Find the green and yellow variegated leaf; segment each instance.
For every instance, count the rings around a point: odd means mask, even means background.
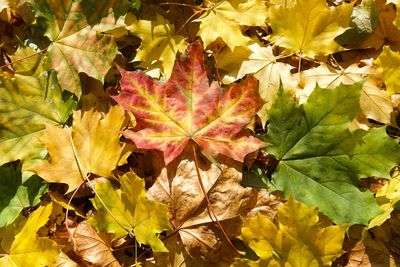
[[[45,35],[50,39],[51,43],[47,49],[47,59],[53,69],[57,71],[62,89],[70,91],[80,96],[82,90],[78,73],[82,72],[103,82],[105,75],[111,66],[111,64],[117,52],[117,47],[111,35],[101,33],[100,31],[112,29],[112,25],[116,24],[115,20],[108,21],[111,25],[104,25],[108,23],[101,23],[96,26],[92,27],[88,22],[79,1],[72,1],[36,0],[31,2],[37,17],[37,23],[41,26],[46,25]],[[90,9],[92,13],[104,14],[104,4],[98,4]]]
[[[297,266],[295,267],[308,266],[314,267],[321,266],[331,266],[332,261],[343,253],[342,246],[347,225],[331,225],[323,227],[320,219],[318,215],[318,208],[311,208],[297,201],[290,197],[288,201],[278,209],[277,225],[259,213],[255,217],[245,218],[243,223],[241,239],[251,247],[260,259],[257,261],[252,261],[245,259],[238,259],[231,267],[259,266],[262,267],[273,266]]]
[[[114,187],[110,180],[102,179],[96,181],[96,197],[92,201],[97,211],[94,217],[89,219],[88,222],[101,231],[115,234],[115,237],[120,237],[128,234],[135,237],[136,241],[140,244],[145,244],[150,246],[156,252],[166,252],[168,251],[157,235],[163,231],[170,229],[169,222],[169,214],[167,205],[150,200],[145,197],[145,187],[144,180],[138,177],[133,173],[128,173],[120,177],[121,189]]]
[[[69,100],[66,93],[62,93],[54,71],[49,72],[44,69],[42,65],[42,56],[39,54],[33,57],[29,58],[14,64],[16,72],[13,77],[0,76],[0,165],[11,161],[22,160],[24,169],[26,169],[33,166],[37,160],[42,159],[46,156],[47,152],[40,139],[43,135],[46,124],[57,126],[64,124],[67,120],[76,104],[70,96]],[[21,48],[12,59],[15,60],[35,53],[34,49],[26,48]]]

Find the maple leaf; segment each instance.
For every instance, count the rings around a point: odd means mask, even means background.
[[[348,27],[353,6],[353,3],[345,4],[333,8],[329,8],[325,0],[295,0],[290,6],[282,5],[274,5],[269,8],[269,24],[273,31],[271,36],[271,40],[274,44],[285,48],[291,53],[298,53],[312,58],[319,55],[326,55],[338,51],[340,47],[334,40],[335,37],[343,33]]]
[[[49,266],[54,266],[57,261],[60,251],[56,242],[52,241],[47,237],[38,237],[36,233],[42,225],[45,225],[52,211],[52,205],[50,204],[46,206],[40,206],[36,211],[32,212],[21,230],[14,234],[15,238],[12,240],[2,240],[2,249],[5,250],[7,255],[1,258],[0,259],[0,266],[4,267],[9,266],[30,266],[34,267]],[[13,236],[13,232],[17,229],[11,225],[5,230],[9,232],[2,236],[8,237]]]
[[[192,22],[200,22],[200,26],[198,34],[202,39],[206,47],[220,37],[232,51],[237,46],[246,46],[250,39],[250,38],[243,36],[240,26],[242,25],[249,26],[266,26],[265,21],[267,17],[267,8],[263,0],[217,0],[213,1],[208,1],[209,6],[206,11],[197,19]]]
[[[388,46],[384,46],[382,51],[378,58],[373,62],[378,65],[378,69],[381,74],[386,86],[386,90],[388,94],[400,93],[400,85],[399,78],[400,72],[398,69],[398,65],[400,62],[400,54],[391,50]]]
[[[288,201],[278,209],[277,226],[261,214],[254,217],[244,218],[242,230],[241,239],[251,247],[260,259],[257,263],[249,260],[240,260],[232,265],[237,267],[242,266],[330,266],[333,260],[342,254],[342,245],[347,225],[332,225],[324,227],[320,226],[320,219],[318,215],[318,208],[310,208],[290,197]]]
[[[378,215],[370,221],[367,227],[369,229],[381,225],[387,220],[391,217],[391,214],[395,208],[395,206],[400,200],[400,177],[398,169],[393,178],[380,189],[378,191],[376,194],[376,198],[382,213]]]
[[[268,114],[269,119],[268,132],[265,140],[273,145],[265,149],[278,159],[279,163],[270,185],[272,190],[282,190],[285,196],[292,196],[310,206],[319,206],[321,211],[336,223],[356,223],[365,224],[380,212],[371,192],[359,190],[354,183],[360,178],[373,176],[390,179],[390,171],[400,160],[398,143],[393,139],[387,136],[384,127],[372,129],[365,131],[360,129],[350,133],[348,129],[351,122],[359,111],[359,98],[362,84],[358,83],[350,86],[342,85],[332,89],[324,89],[317,86],[304,105],[297,106],[288,94],[280,91],[277,99]],[[358,213],[353,210],[364,210]],[[362,209],[368,205],[368,210]]]
[[[111,181],[104,179],[96,181],[96,195],[92,202],[98,212],[87,221],[100,231],[115,234],[116,238],[128,234],[132,237],[134,236],[138,243],[149,245],[156,252],[168,252],[160,239],[156,236],[163,231],[170,229],[168,221],[168,206],[145,198],[145,191],[144,180],[138,177],[132,172],[126,174],[119,178],[122,187],[119,189],[112,185]]]
[[[30,2],[37,17],[40,21],[44,20],[47,27],[45,34],[51,42],[47,49],[47,60],[52,67],[58,74],[61,86],[63,90],[68,90],[80,96],[81,92],[81,87],[79,73],[83,72],[90,76],[103,82],[105,75],[111,66],[111,64],[117,52],[117,48],[112,36],[97,31],[104,31],[104,25],[99,25],[97,29],[90,26],[82,9],[80,1],[67,0],[69,1],[30,0]],[[92,7],[91,12],[96,13],[103,12],[103,6],[91,1]],[[89,1],[83,1],[85,6],[90,5]],[[110,23],[114,26],[114,20]]]
[[[66,183],[69,187],[67,192],[71,192],[82,184],[90,173],[105,177],[113,177],[112,171],[119,165],[123,164],[129,155],[129,146],[119,141],[120,134],[119,131],[126,127],[129,123],[129,119],[121,107],[116,106],[111,108],[105,115],[92,109],[88,111],[75,111],[73,115],[73,122],[72,131],[68,128],[59,128],[55,126],[47,125],[45,134],[43,140],[49,152],[50,156],[49,160],[43,164],[31,169],[48,182],[61,183]]]
[[[37,175],[33,176],[23,183],[22,180],[21,165],[17,166],[13,165],[4,165],[0,167],[0,228],[8,225],[14,221],[19,215],[23,208],[35,206],[40,202],[40,197],[44,194],[47,189],[46,185],[42,183],[41,179]]]
[[[14,64],[15,72],[14,77],[7,77],[0,74],[0,112],[3,116],[0,116],[0,165],[11,161],[22,160],[24,170],[34,166],[40,160],[44,158],[46,154],[45,148],[40,139],[43,135],[46,125],[62,125],[66,123],[73,109],[76,105],[76,101],[68,94],[62,93],[54,71],[49,71],[43,66],[42,55],[39,54]],[[14,61],[26,57],[35,53],[35,50],[31,48],[20,48],[12,58]]]
[[[138,49],[134,61],[139,61],[141,62],[139,66],[147,69],[147,73],[154,77],[159,77],[161,73],[166,78],[170,77],[173,66],[176,53],[184,51],[187,45],[185,41],[185,37],[175,33],[175,27],[169,21],[159,14],[155,14],[155,19],[147,20],[142,19],[138,20],[134,19],[133,23],[126,27],[130,32],[138,36],[142,40],[141,45]]]
[[[264,143],[242,130],[250,121],[258,109],[259,103],[256,93],[257,82],[255,78],[250,76],[238,83],[232,85],[225,90],[220,89],[215,81],[210,85],[204,65],[203,48],[199,42],[194,42],[188,49],[186,53],[178,56],[170,79],[165,82],[159,82],[139,71],[135,72],[130,72],[120,69],[122,77],[120,83],[122,89],[121,93],[113,98],[127,110],[131,111],[136,117],[139,131],[124,130],[124,136],[132,140],[138,148],[147,149],[157,149],[164,152],[165,163],[168,164],[180,154],[191,140],[198,144],[205,155],[211,156],[221,153],[242,162],[246,155],[262,147]]]
[[[174,257],[179,257],[179,254],[188,255],[197,262],[205,262],[211,265],[224,260],[232,255],[231,247],[227,245],[220,230],[210,216],[207,204],[199,183],[195,162],[191,159],[186,159],[181,161],[177,167],[169,165],[162,170],[155,183],[147,192],[148,197],[166,204],[170,207],[170,220],[173,226],[173,230],[178,232],[179,238],[173,242],[169,241],[165,244],[174,254],[168,255],[162,255],[157,258],[158,262],[169,261]],[[240,215],[245,215],[257,205],[256,200],[262,193],[255,189],[242,187],[240,183],[242,179],[241,164],[232,160],[225,159],[218,167],[203,158],[199,162],[199,171],[205,190],[212,204],[211,207],[229,237],[238,236],[241,225]],[[270,195],[267,201],[265,213],[274,214],[274,198]]]
[[[119,267],[121,266],[115,258],[112,253],[110,248],[111,244],[111,240],[104,234],[98,234],[94,228],[89,224],[85,221],[79,223],[75,229],[71,230],[71,234],[70,238],[72,241],[74,247],[74,251],[86,261],[96,266]]]

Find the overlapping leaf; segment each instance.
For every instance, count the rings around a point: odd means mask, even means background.
[[[3,237],[9,238],[15,236],[14,240],[2,240],[2,249],[6,251],[8,254],[0,259],[0,266],[3,267],[16,266],[14,267],[25,266],[39,267],[44,266],[55,266],[60,253],[60,249],[55,241],[51,240],[47,237],[38,237],[36,232],[47,222],[52,210],[52,206],[50,203],[49,205],[40,207],[31,214],[21,230],[17,231],[13,225],[8,226],[7,232]]]
[[[147,194],[150,198],[169,205],[173,230],[178,232],[179,236],[175,243],[167,242],[177,253],[176,248],[181,243],[183,254],[187,254],[200,264],[202,263],[215,264],[231,256],[231,249],[226,243],[222,234],[210,217],[204,194],[201,189],[194,161],[185,159],[176,168],[171,166],[164,168],[154,185],[150,188]],[[242,177],[240,170],[241,165],[232,161],[222,162],[220,168],[214,165],[200,161],[199,169],[201,178],[208,198],[212,200],[212,208],[228,235],[232,237],[238,234],[241,224],[239,215],[244,215],[255,206],[258,194],[256,190],[249,188],[243,188],[240,184]],[[169,257],[164,256],[164,261]],[[157,259],[161,260],[161,256]]]
[[[296,0],[291,4],[275,5],[270,7],[269,12],[269,23],[273,31],[271,37],[271,41],[277,45],[285,48],[291,53],[297,53],[311,57],[319,55],[326,55],[338,51],[340,46],[333,39],[344,32],[347,28],[349,24],[352,11],[352,3],[340,5],[334,8],[329,8],[325,0]]]
[[[379,68],[381,74],[385,83],[387,93],[391,94],[400,92],[400,81],[399,83],[400,72],[398,69],[398,65],[400,62],[400,54],[391,50],[389,46],[384,46],[382,51],[378,58],[375,61]]]
[[[47,59],[51,66],[58,74],[60,80],[60,84],[63,90],[68,90],[80,96],[82,91],[78,74],[82,72],[103,82],[106,74],[117,52],[117,48],[112,36],[98,32],[106,30],[111,27],[99,24],[97,28],[93,28],[88,24],[92,21],[86,17],[84,11],[88,12],[88,6],[91,14],[108,15],[108,6],[112,1],[102,1],[102,4],[92,1],[83,1],[84,10],[78,1],[69,0],[67,1],[59,1],[42,0],[38,1],[30,1],[35,12],[38,22],[42,26],[46,24],[45,35],[50,39],[51,43],[47,50]],[[111,21],[104,22],[107,24],[115,25],[115,21],[111,17]],[[94,20],[100,20],[100,17]]]
[[[23,184],[22,179],[21,166],[15,166],[10,164],[9,166],[5,165],[0,167],[0,228],[8,225],[14,221],[19,215],[23,208],[35,206],[40,202],[40,197],[46,192],[47,187],[37,175],[33,176]]]
[[[352,120],[359,111],[359,102],[361,83],[349,86],[342,85],[332,89],[324,89],[317,87],[304,105],[297,106],[290,96],[281,91],[276,101],[269,112],[269,124],[266,139],[273,145],[266,149],[275,156],[279,161],[278,167],[273,175],[272,188],[283,191],[286,196],[293,195],[293,197],[311,206],[319,206],[321,211],[337,223],[355,223],[366,224],[370,219],[378,214],[379,210],[372,193],[358,188],[355,184],[359,178],[374,176],[385,178],[390,178],[390,171],[400,160],[399,147],[396,141],[386,135],[385,128],[372,129],[368,131],[358,130],[350,133],[348,128]],[[364,210],[361,212],[354,212],[354,210]],[[362,209],[367,206],[368,210]]]
[[[129,31],[138,36],[142,41],[140,46],[134,59],[134,61],[140,61],[140,67],[144,67],[151,76],[158,77],[162,74],[166,78],[170,77],[174,63],[175,55],[179,52],[183,52],[186,47],[185,37],[176,33],[174,25],[169,22],[169,21],[159,14],[156,14],[155,19],[149,20],[142,19],[138,20],[134,19],[133,23],[126,27]]]
[[[103,234],[98,234],[94,228],[89,224],[85,220],[84,222],[79,223],[77,227],[71,231],[71,238],[74,247],[74,251],[79,255],[86,261],[97,266],[112,267],[119,267],[121,266],[115,258],[112,253],[110,249],[110,238],[107,238],[107,235]]]
[[[250,218],[245,218],[241,237],[255,252],[260,259],[256,262],[245,259],[238,259],[232,266],[238,267],[253,266],[330,266],[333,260],[342,254],[342,244],[345,232],[348,226],[342,225],[321,227],[317,208],[310,208],[300,202],[295,201],[293,198],[289,198],[288,202],[278,209],[278,224],[277,226],[261,214]]]
[[[122,78],[120,82],[122,90],[120,94],[113,97],[117,102],[135,115],[138,125],[138,131],[125,131],[124,135],[133,141],[137,147],[147,149],[157,149],[163,151],[166,164],[169,163],[181,153],[191,140],[197,143],[201,148],[204,154],[213,156],[217,154],[224,154],[242,162],[245,156],[263,146],[263,143],[243,130],[259,108],[259,100],[256,93],[257,81],[252,77],[248,77],[242,81],[224,90],[218,87],[217,82],[210,83],[205,69],[202,45],[198,42],[194,42],[188,49],[186,53],[178,56],[171,78],[166,82],[159,82],[141,72],[128,72],[121,69]]]
[[[101,176],[111,178],[113,170],[119,165],[123,164],[129,155],[129,148],[127,144],[119,141],[120,133],[118,132],[129,125],[129,119],[122,108],[116,106],[109,109],[108,113],[104,114],[93,109],[86,111],[75,111],[73,116],[74,122],[72,129],[68,128],[64,129],[49,125],[47,125],[43,141],[45,143],[50,155],[49,161],[32,169],[32,170],[48,182],[61,183],[69,184],[68,192],[72,191],[81,185],[85,180],[88,175],[92,173]]]
[[[200,28],[198,34],[202,39],[206,47],[213,42],[220,38],[224,41],[229,48],[233,51],[236,46],[246,46],[250,39],[242,34],[240,26],[265,26],[265,21],[267,17],[267,9],[264,1],[258,0],[230,0],[228,1],[214,0],[208,2],[210,6],[208,8],[195,22],[200,22]]]
[[[163,231],[170,229],[168,218],[168,206],[145,198],[145,194],[144,181],[133,173],[128,173],[120,177],[121,188],[119,189],[112,185],[111,181],[107,180],[98,180],[96,183],[96,197],[92,201],[97,211],[94,217],[91,218],[87,221],[94,226],[100,231],[115,234],[115,237],[120,237],[128,234],[136,239],[139,244],[145,244],[150,246],[156,252],[168,252],[162,242],[157,235]]]
[[[43,135],[46,124],[55,126],[64,124],[67,120],[76,104],[75,102],[68,94],[62,93],[54,71],[49,72],[42,66],[42,56],[39,54],[13,65],[16,72],[13,78],[0,75],[0,121],[0,165],[12,161],[21,160],[25,169],[31,167],[46,156],[46,150],[40,139]],[[30,48],[21,48],[12,59],[15,60],[34,54],[34,50]]]

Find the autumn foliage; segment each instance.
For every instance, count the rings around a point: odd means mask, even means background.
[[[2,0],[0,5],[0,267],[51,266],[67,267],[78,266],[300,266],[398,266],[400,262],[400,168],[399,124],[400,62],[400,2],[396,0],[335,1],[331,0],[195,0],[174,1],[105,0]]]

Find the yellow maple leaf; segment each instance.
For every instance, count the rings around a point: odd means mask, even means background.
[[[333,260],[342,254],[342,245],[344,238],[344,234],[348,226],[344,225],[339,225],[322,227],[318,214],[318,209],[309,207],[297,201],[290,197],[287,203],[286,203],[278,209],[278,226],[259,213],[255,217],[245,218],[243,224],[241,237],[243,241],[249,245],[260,258],[257,262],[241,259],[236,261],[232,266],[291,266],[296,267],[330,266]]]
[[[376,194],[376,198],[379,205],[382,211],[382,213],[378,215],[369,222],[367,229],[373,228],[373,227],[382,225],[385,221],[389,219],[393,210],[395,209],[395,205],[400,201],[400,172],[397,170],[391,180],[381,188],[380,188]]]
[[[374,62],[378,67],[386,86],[386,90],[388,94],[400,93],[400,72],[398,68],[400,61],[400,54],[391,50],[388,46],[384,46],[382,51],[378,58]]]
[[[8,253],[5,257],[0,258],[0,267],[15,267],[30,266],[34,267],[49,266],[55,266],[60,253],[57,243],[51,240],[47,237],[38,237],[36,233],[42,225],[45,225],[52,211],[52,205],[50,204],[46,206],[41,206],[31,214],[22,228],[16,235],[14,240],[10,243],[8,242],[2,242],[2,246],[7,243],[11,246],[2,248]],[[12,232],[17,231],[13,225],[9,225],[7,230]]]
[[[141,62],[139,66],[147,69],[149,75],[158,78],[161,74],[167,79],[171,74],[175,59],[176,53],[185,51],[187,44],[184,36],[175,33],[175,27],[165,18],[159,14],[156,14],[154,19],[150,20],[141,19],[139,20],[133,17],[129,17],[130,24],[125,28],[142,40],[141,45],[138,49],[134,61],[139,61]]]
[[[202,39],[205,47],[219,38],[223,40],[228,47],[232,50],[237,46],[246,46],[250,40],[250,38],[243,36],[240,26],[266,26],[265,21],[267,17],[267,9],[263,0],[223,0],[221,1],[208,1],[209,7],[206,12],[193,22],[200,22],[200,26],[198,34]]]
[[[298,0],[288,6],[284,5],[275,5],[270,7],[269,12],[269,23],[273,31],[271,37],[271,41],[277,45],[285,48],[291,53],[297,53],[310,57],[314,57],[318,55],[326,55],[337,51],[341,48],[334,40],[334,38],[344,32],[348,27],[352,11],[353,3],[345,4],[339,6],[335,8],[329,8],[325,0]]]
[[[128,155],[129,149],[127,145],[119,141],[121,130],[128,125],[129,120],[126,116],[122,107],[115,106],[110,108],[108,113],[104,115],[94,109],[83,112],[79,110],[74,112],[73,117],[73,123],[72,132],[68,127],[64,129],[49,125],[47,125],[43,141],[45,144],[50,155],[49,161],[35,168],[32,170],[48,182],[61,183],[66,183],[69,187],[68,192],[70,192],[78,187],[84,182],[85,177],[91,173],[105,177],[112,177],[112,171],[119,165],[125,163]]]

